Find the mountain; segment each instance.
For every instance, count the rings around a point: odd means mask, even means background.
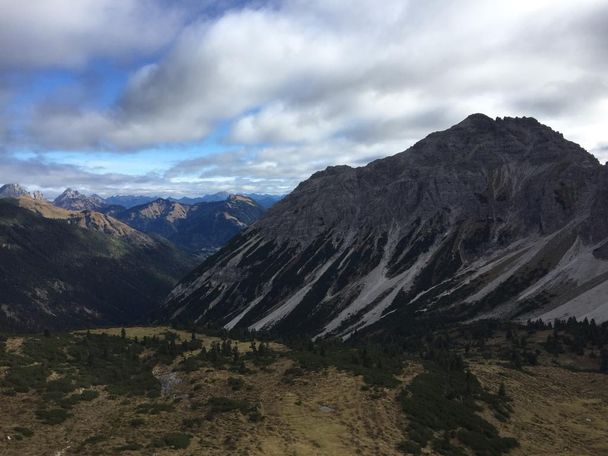
[[[203,202],[211,202],[224,201],[232,195],[230,193],[222,191],[212,194],[207,194],[200,197],[183,197],[178,199],[174,198],[168,198],[169,200],[177,202],[183,204],[191,205],[196,204]]]
[[[113,218],[91,211],[74,212],[61,209],[44,202],[24,197],[17,199],[0,200],[0,328],[26,330],[45,328],[66,328],[105,324],[124,324],[142,320],[159,305],[161,297],[169,291],[177,279],[192,266],[191,259],[167,243],[152,238]]]
[[[266,209],[268,209],[286,196],[283,195],[259,194],[251,193],[253,194],[245,194],[249,197],[257,202],[261,206]]]
[[[103,214],[111,216],[116,218],[118,214],[119,214],[127,210],[128,209],[124,206],[116,204],[112,204],[110,205],[106,205],[96,210],[99,212]]]
[[[105,201],[97,195],[87,196],[75,190],[68,188],[54,200],[54,205],[61,208],[72,210],[96,210],[106,205]]]
[[[161,236],[169,240],[179,247],[189,252],[200,254],[206,254],[216,250],[250,224],[261,217],[264,209],[251,199],[240,195],[231,195],[227,200],[189,205],[161,198],[147,204],[134,207],[125,211],[116,213],[115,216],[130,226],[147,233]]]
[[[362,328],[399,327],[404,321],[423,316],[465,321],[488,317],[509,319],[586,317],[602,321],[608,317],[608,170],[586,151],[533,118],[491,118],[478,113],[447,130],[429,135],[406,151],[359,168],[336,166],[314,174],[268,211],[265,216],[185,278],[171,293],[163,309],[169,318],[238,327],[322,335],[347,335]]]
[[[0,198],[16,198],[24,196],[32,198],[38,200],[44,200],[44,195],[39,191],[35,191],[31,193],[19,184],[7,184],[0,187]]]
[[[136,206],[149,203],[149,202],[154,201],[158,197],[154,197],[139,195],[114,195],[104,199],[104,203],[109,206],[122,206],[126,208],[130,208]]]
[[[184,204],[192,205],[202,202],[211,202],[224,201],[234,195],[227,192],[218,192],[213,194],[207,194],[200,197],[183,197],[178,199],[174,198],[168,198],[169,200]],[[247,193],[242,195],[248,197],[249,197],[265,209],[269,208],[285,196],[283,195],[257,194],[254,193],[250,194]]]

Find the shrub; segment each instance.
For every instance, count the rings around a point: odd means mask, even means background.
[[[129,425],[132,427],[139,427],[145,424],[145,420],[141,418],[134,418],[129,421]]]
[[[230,386],[233,391],[237,391],[243,388],[244,383],[242,379],[234,377],[230,377],[227,381],[228,385]]]
[[[141,445],[135,442],[127,442],[126,444],[116,448],[116,451],[122,452],[123,451],[134,451],[139,450],[143,447]]]
[[[201,426],[201,425],[203,421],[200,417],[196,417],[192,418],[184,418],[182,421],[182,425],[187,428],[195,428]]]
[[[169,412],[174,410],[174,406],[170,404],[158,403],[144,403],[136,406],[136,412],[139,413],[152,415],[156,415],[162,412]]]
[[[177,432],[167,433],[163,438],[164,445],[173,449],[184,449],[189,447],[191,439],[191,435]]]
[[[98,443],[103,441],[108,440],[108,437],[102,434],[100,434],[89,437],[83,441],[83,445],[94,445]]]
[[[24,427],[20,427],[18,426],[14,428],[14,430],[15,432],[25,437],[29,437],[28,438],[33,436],[34,432],[28,428]]]
[[[246,401],[232,399],[224,397],[213,397],[206,402],[209,409],[207,416],[209,419],[220,413],[227,413],[233,411],[238,411],[249,416],[252,421],[258,421],[262,418],[257,406]]]
[[[50,425],[57,425],[62,423],[71,416],[67,410],[60,408],[62,409],[57,409],[37,410],[35,413],[37,418],[45,424]]]
[[[415,442],[411,441],[403,441],[397,445],[397,449],[401,452],[412,455],[417,456],[421,454],[421,448],[419,444]]]
[[[98,392],[94,390],[85,390],[80,396],[80,400],[83,401],[91,401],[99,397],[99,392]]]

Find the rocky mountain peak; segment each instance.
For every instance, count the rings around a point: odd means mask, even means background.
[[[492,118],[476,113],[445,131],[432,133],[407,150],[359,168],[336,166],[314,174],[268,211],[265,216],[178,286],[168,299],[167,310],[173,316],[255,329],[298,330],[314,335],[343,334],[382,322],[409,318],[417,311],[451,312],[452,318],[475,318],[486,315],[523,318],[569,312],[582,316],[575,303],[589,290],[605,282],[608,296],[608,265],[597,246],[608,242],[608,175],[593,156],[552,129],[531,118]],[[586,308],[584,313],[608,320],[608,310]]]
[[[10,184],[6,184],[0,187],[0,198],[12,198],[27,197],[39,200],[44,200],[44,195],[39,191],[34,191],[32,194],[19,184],[11,183]]]
[[[72,210],[96,210],[106,205],[103,199],[97,195],[88,196],[74,189],[68,188],[53,201],[54,205],[61,208]]]

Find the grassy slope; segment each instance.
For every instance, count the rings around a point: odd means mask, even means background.
[[[0,298],[0,328],[29,328],[79,326],[133,321],[152,310],[173,285],[176,280],[192,266],[191,260],[167,244],[155,241],[145,245],[123,238],[77,227],[62,220],[47,219],[8,201],[0,201],[0,287],[2,294]]]
[[[271,363],[258,365],[247,359],[246,364],[249,371],[240,373],[215,366],[199,367],[187,373],[179,369],[182,354],[171,365],[180,380],[166,396],[152,399],[140,396],[112,396],[102,387],[94,387],[101,395],[91,402],[80,402],[71,409],[72,416],[62,423],[54,426],[42,424],[33,413],[41,404],[40,396],[32,391],[2,398],[3,412],[0,416],[0,434],[16,436],[15,425],[31,429],[34,434],[21,440],[0,440],[0,453],[8,455],[35,455],[44,447],[51,454],[63,450],[65,455],[145,454],[208,455],[351,455],[355,454],[398,455],[397,445],[406,435],[408,419],[399,407],[397,398],[401,389],[424,370],[421,363],[411,360],[398,377],[402,385],[396,388],[368,388],[360,376],[331,367],[320,371],[302,371],[294,375],[287,375],[297,364],[288,348],[272,343],[271,348],[278,353]],[[608,434],[608,385],[605,375],[589,372],[579,372],[557,365],[562,361],[586,365],[582,357],[541,355],[538,366],[527,366],[521,370],[509,368],[503,360],[471,353],[467,363],[485,387],[492,392],[503,381],[511,401],[512,413],[508,422],[498,421],[486,407],[478,412],[498,428],[502,435],[517,437],[521,446],[508,453],[515,455],[602,455],[608,451],[604,436]],[[245,412],[233,411],[215,414],[209,418],[208,399],[221,397],[247,404],[258,404],[262,420],[251,420]],[[150,448],[154,441],[168,433],[184,433],[192,436],[187,449]],[[167,327],[127,328],[127,337],[149,337],[166,333]],[[9,353],[20,354],[29,338],[10,338],[6,344]],[[165,404],[158,414],[142,413],[141,404]],[[500,335],[485,347],[494,354],[504,342],[504,336]],[[215,337],[199,337],[206,347],[219,340]],[[94,331],[119,335],[120,328]],[[190,333],[181,330],[178,334],[183,341],[190,339]],[[249,343],[241,342],[239,346],[242,353],[249,351]],[[157,366],[155,372],[170,372],[169,368]],[[235,390],[230,384],[240,378],[240,387]],[[197,349],[182,356],[196,356]],[[151,355],[147,348],[141,356]],[[428,448],[425,454],[437,454]]]

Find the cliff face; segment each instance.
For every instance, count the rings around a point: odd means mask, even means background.
[[[340,166],[316,173],[268,211],[264,217],[186,278],[171,294],[164,309],[171,318],[215,322],[231,327],[271,328],[286,332],[297,330],[312,334],[344,334],[374,324],[398,325],[402,318],[415,318],[416,313],[441,312],[460,320],[484,317],[520,318],[576,315],[608,319],[608,310],[597,296],[608,294],[608,261],[608,243],[608,174],[593,156],[558,133],[530,118],[491,119],[476,113],[448,130],[431,134],[406,151],[359,168]]]

